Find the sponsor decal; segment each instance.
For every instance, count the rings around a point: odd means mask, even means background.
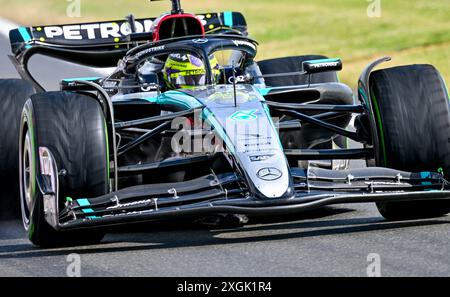
[[[147,210],[137,211],[127,212],[123,212],[115,214],[110,214],[102,216],[103,218],[112,217],[128,216],[137,215],[147,214],[148,213],[155,212],[155,210],[154,209],[151,209]]]
[[[204,44],[208,42],[209,40],[206,38],[201,38],[197,39],[193,39],[192,42],[196,44]]]
[[[257,155],[249,156],[250,161],[253,162],[257,162],[266,161],[274,156],[273,154],[267,154],[265,155]]]
[[[192,76],[201,75],[205,74],[206,71],[203,69],[197,69],[195,70],[183,70],[183,75],[188,76]]]
[[[323,63],[314,63],[310,64],[310,67],[315,69],[327,67],[335,67],[339,66],[339,62],[325,62]]]
[[[128,203],[120,204],[119,205],[118,200],[114,200],[118,202],[117,203],[116,205],[109,207],[106,208],[107,210],[124,208],[128,207],[144,205],[152,204],[155,201],[152,199],[145,199],[147,200],[142,200]]]
[[[237,46],[242,46],[242,45],[250,47],[255,50],[256,50],[256,46],[252,43],[248,41],[242,40],[232,40],[233,43]]]
[[[378,182],[374,181],[372,182],[365,182],[366,185],[374,186],[375,185],[386,185],[390,186],[388,185],[396,186],[401,185],[405,185],[409,186],[413,184],[407,183],[390,182]]]
[[[204,15],[197,15],[197,17],[201,22],[203,26],[206,26],[207,25],[207,21],[205,19],[206,16]]]
[[[119,23],[115,22],[109,22],[105,23],[77,24],[72,25],[56,26],[48,26],[41,28],[35,28],[35,35],[44,35],[43,37],[50,39],[54,38],[59,39],[76,40],[91,39],[89,40],[100,39],[119,38],[130,34],[131,30],[128,22],[123,22]],[[135,21],[136,29],[136,33],[151,32],[153,21],[150,19]]]
[[[179,62],[187,62],[188,58],[189,57],[185,54],[175,53],[171,54],[170,53],[170,58],[175,60]],[[183,65],[185,65],[184,63]]]
[[[278,179],[282,177],[282,173],[279,169],[272,167],[266,167],[268,168],[263,168],[258,171],[256,176],[262,180],[269,181],[273,181]]]
[[[151,53],[166,49],[165,48],[165,46],[164,45],[160,46],[149,48],[138,53],[133,57],[138,59],[142,56]]]
[[[269,141],[264,141],[266,142],[261,141],[260,142],[254,143],[247,143],[243,145],[246,147],[253,147],[270,146],[271,144],[271,142]]]

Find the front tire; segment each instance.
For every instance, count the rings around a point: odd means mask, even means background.
[[[59,183],[59,209],[63,208],[66,197],[83,198],[95,197],[109,193],[109,181],[106,126],[103,113],[97,101],[89,96],[66,92],[50,92],[33,95],[25,104],[22,116],[20,143],[20,160],[21,204],[23,223],[31,242],[40,247],[75,245],[96,243],[102,239],[104,234],[98,231],[62,231],[58,231],[48,224],[45,218],[43,206],[43,197],[37,185],[37,178],[40,169],[38,152],[40,147],[45,147],[52,153],[59,171],[58,177]]]
[[[376,158],[376,166],[387,167],[410,172],[438,171],[442,169],[445,177],[450,177],[450,115],[448,94],[443,79],[437,70],[432,65],[411,65],[379,70],[372,73],[370,79],[371,98],[376,120],[381,155]],[[377,203],[378,209],[382,216],[389,220],[401,220],[438,217],[450,213],[450,201],[416,201],[412,202],[389,202]]]

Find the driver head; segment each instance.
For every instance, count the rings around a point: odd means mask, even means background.
[[[199,86],[205,86],[207,81],[206,74],[207,76],[206,66],[202,59],[190,54],[177,54],[170,54],[165,64],[163,71],[164,79],[168,88],[173,89],[187,89]],[[214,78],[214,82],[215,84],[220,73],[219,68],[219,64],[214,55],[209,56],[209,60]]]

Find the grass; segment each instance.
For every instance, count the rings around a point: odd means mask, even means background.
[[[382,14],[380,18],[369,18],[366,13],[369,2],[361,0],[255,0],[251,1],[233,0],[222,1],[214,0],[186,0],[182,3],[186,11],[193,12],[222,11],[227,10],[243,12],[247,19],[251,36],[260,42],[258,58],[263,59],[290,55],[311,54],[322,54],[332,57],[341,57],[344,62],[344,71],[339,75],[342,81],[354,87],[358,77],[364,66],[375,58],[386,55],[393,56],[393,61],[386,66],[402,64],[423,63],[435,64],[450,85],[450,0],[419,0],[415,1],[393,0],[381,0]],[[3,8],[0,12],[0,17],[5,17],[26,25],[37,24],[42,25],[54,23],[68,23],[109,19],[119,19],[131,12],[140,17],[156,16],[163,12],[168,11],[170,6],[169,2],[149,2],[145,0],[128,1],[124,0],[81,0],[81,18],[70,18],[66,16],[68,1],[62,0],[0,0]]]

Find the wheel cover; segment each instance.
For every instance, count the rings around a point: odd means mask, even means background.
[[[28,230],[30,223],[30,216],[33,204],[35,191],[35,178],[34,174],[35,166],[35,160],[33,154],[33,148],[29,131],[27,131],[22,145],[22,152],[20,160],[20,186],[22,218],[25,229]]]

